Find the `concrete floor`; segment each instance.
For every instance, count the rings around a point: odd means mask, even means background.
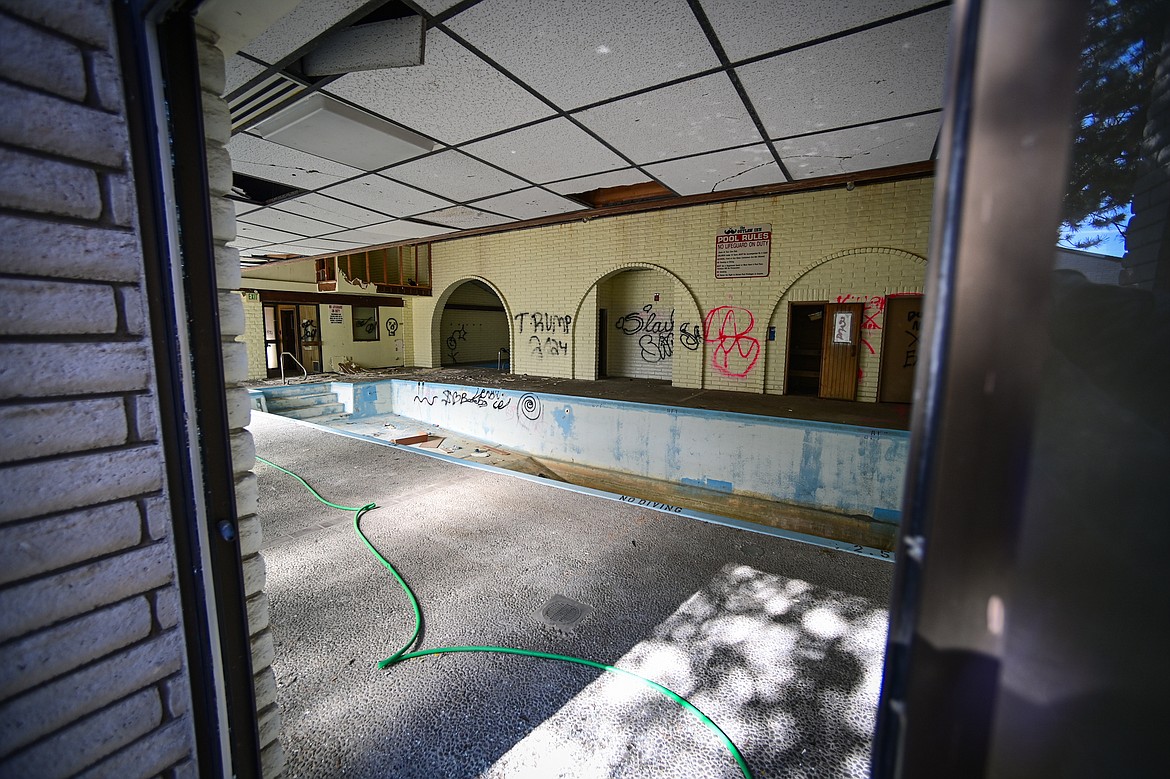
[[[715,720],[739,746],[756,777],[865,777],[885,639],[887,601],[893,568],[888,563],[687,519],[333,434],[259,412],[250,424],[259,455],[301,474],[330,500],[349,505],[378,502],[362,523],[372,542],[397,565],[420,599],[425,621],[420,647],[484,643],[580,656],[642,673],[683,694]],[[732,758],[708,729],[657,692],[599,671],[532,658],[456,653],[416,660],[379,672],[373,665],[404,642],[412,627],[410,608],[395,583],[355,537],[349,515],[322,506],[289,476],[257,464],[273,631],[277,643],[275,667],[290,776],[495,777],[739,777]],[[567,636],[541,624],[537,612],[556,593],[590,605],[595,610]]]

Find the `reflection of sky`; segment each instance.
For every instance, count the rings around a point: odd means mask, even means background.
[[[1059,240],[1058,245],[1063,247],[1078,248],[1076,244],[1089,239],[1103,238],[1099,244],[1081,249],[1083,251],[1115,257],[1122,257],[1125,252],[1125,244],[1123,238],[1116,228],[1112,227],[1098,229],[1084,226],[1073,232],[1068,240]],[[1133,213],[1127,208],[1122,226],[1127,225]]]

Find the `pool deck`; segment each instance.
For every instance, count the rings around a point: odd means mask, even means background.
[[[887,562],[713,524],[422,455],[410,448],[381,445],[258,412],[249,426],[259,455],[297,473],[333,502],[353,506],[377,502],[361,523],[372,543],[395,564],[419,597],[425,623],[419,646],[494,645],[583,657],[643,674],[682,694],[714,720],[739,748],[756,778],[865,776],[880,678],[892,566]],[[319,504],[292,478],[263,464],[256,464],[276,673],[289,776],[501,777],[556,776],[572,779],[691,776],[731,779],[743,775],[714,734],[676,704],[640,684],[589,668],[525,657],[445,653],[377,671],[373,664],[394,652],[410,635],[413,611],[394,582],[355,535],[351,515]],[[562,632],[545,625],[538,615],[554,594],[593,607],[581,623]]]
[[[909,428],[910,404],[876,403],[830,400],[804,396],[748,393],[675,387],[664,381],[617,378],[593,380],[568,379],[506,374],[492,369],[465,367],[439,368],[388,368],[367,371],[355,376],[340,374],[312,374],[309,382],[342,381],[360,382],[393,379],[433,382],[607,399],[667,406],[704,409],[889,429],[905,430]],[[255,387],[281,385],[278,379],[250,383]]]

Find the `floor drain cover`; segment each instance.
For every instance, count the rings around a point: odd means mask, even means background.
[[[538,611],[538,617],[540,621],[556,630],[565,633],[571,633],[575,627],[592,613],[593,607],[579,602],[562,595],[555,595]]]

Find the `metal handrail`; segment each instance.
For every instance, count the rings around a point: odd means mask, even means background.
[[[280,353],[280,360],[281,376],[282,382],[286,385],[290,383],[285,377],[285,364],[283,358],[286,355],[290,357],[301,369],[306,379],[308,375],[307,371],[297,358],[291,353],[285,351]]]
[[[502,372],[503,356],[506,352],[510,357],[510,351],[507,347],[499,349],[497,357],[497,370]]]

